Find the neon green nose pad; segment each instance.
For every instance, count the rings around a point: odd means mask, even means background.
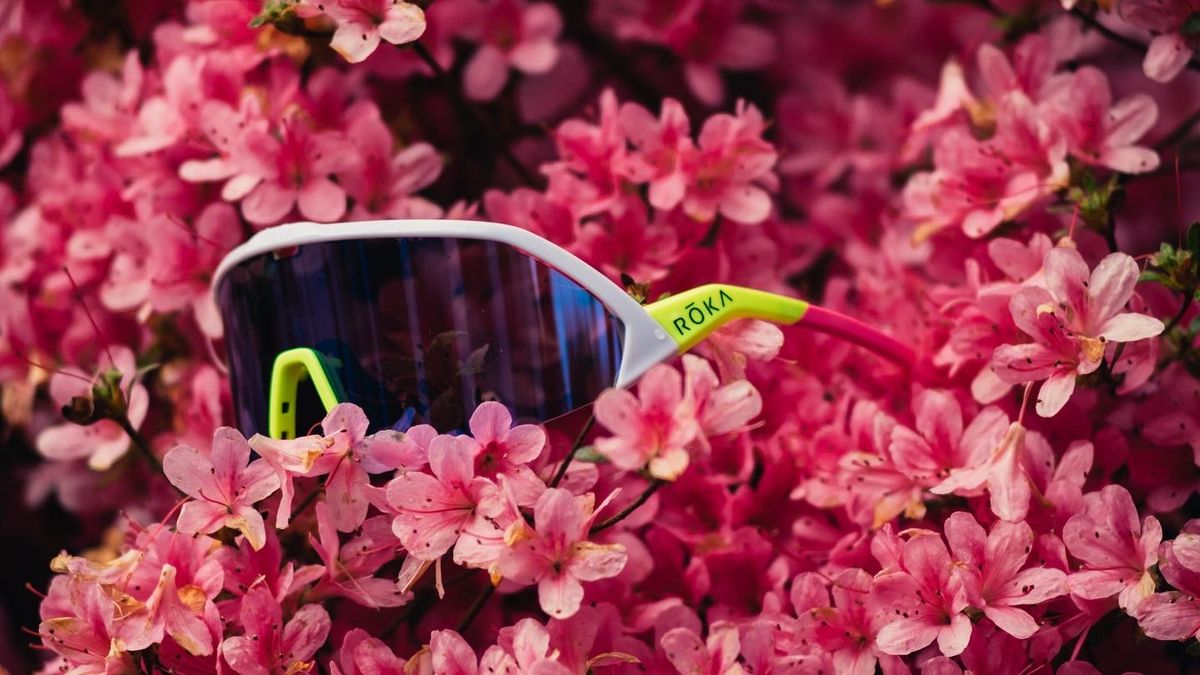
[[[270,385],[268,431],[272,438],[287,439],[296,437],[296,412],[299,383],[310,379],[327,413],[346,398],[335,373],[329,368],[325,357],[311,348],[294,348],[279,353],[274,360]]]

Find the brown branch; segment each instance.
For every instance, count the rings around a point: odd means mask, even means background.
[[[655,478],[651,480],[649,485],[637,498],[618,513],[597,525],[593,526],[589,531],[589,535],[596,534],[617,524],[625,519],[644,504],[648,499],[664,485],[667,483],[664,480]]]

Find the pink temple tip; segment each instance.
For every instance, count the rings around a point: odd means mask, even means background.
[[[906,345],[892,337],[861,321],[836,312],[815,306],[810,306],[798,324],[820,332],[835,336],[872,351],[906,369],[912,369],[916,358],[914,351]]]

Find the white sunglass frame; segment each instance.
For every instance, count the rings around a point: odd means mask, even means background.
[[[592,294],[623,324],[624,334],[621,361],[614,387],[627,388],[652,367],[679,354],[679,346],[641,304],[605,275],[567,250],[530,231],[509,225],[484,221],[413,219],[409,220],[382,220],[329,223],[299,222],[263,229],[225,255],[213,276],[210,291],[215,303],[221,281],[230,269],[256,256],[301,245],[360,239],[431,238],[475,239],[507,244],[566,276]]]

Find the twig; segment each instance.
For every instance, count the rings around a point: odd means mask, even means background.
[[[1159,150],[1164,150],[1186,139],[1193,127],[1200,122],[1200,110],[1197,110],[1187,117],[1161,140],[1154,146]]]
[[[1185,298],[1176,314],[1171,318],[1162,331],[1164,335],[1172,330],[1184,317],[1194,301],[1200,282],[1200,278],[1192,283],[1189,289],[1187,289]]]
[[[460,111],[470,116],[472,120],[482,131],[484,135],[500,155],[512,168],[524,183],[532,187],[540,186],[540,182],[534,174],[512,153],[511,148],[502,141],[488,120],[475,105],[463,98],[454,80],[421,42],[413,42],[405,46],[411,46],[414,52],[434,73],[436,77]]]
[[[307,507],[313,503],[316,499],[325,489],[325,485],[323,484],[310,492],[300,504],[294,508],[289,517],[289,522],[299,516]]]
[[[491,597],[495,592],[496,588],[489,580],[487,586],[481,594],[476,599],[466,614],[456,627],[456,632],[462,634],[471,624]]]
[[[970,4],[984,10],[998,18],[1004,18],[1007,14],[992,2],[992,0],[971,0]]]
[[[549,488],[557,487],[564,478],[568,468],[594,424],[595,420],[595,416],[593,412],[588,418],[587,421],[582,429],[576,437],[567,455],[563,460],[554,476],[549,484]]]
[[[163,469],[161,461],[153,454],[147,441],[133,425],[125,415],[113,417],[116,422],[129,437],[132,444],[146,459],[157,472],[163,474]]]
[[[635,500],[625,507],[622,511],[607,519],[599,524],[592,527],[589,531],[589,535],[598,533],[613,526],[622,521],[630,515],[646,502],[652,495],[667,482],[656,478],[651,481],[649,485]]]

